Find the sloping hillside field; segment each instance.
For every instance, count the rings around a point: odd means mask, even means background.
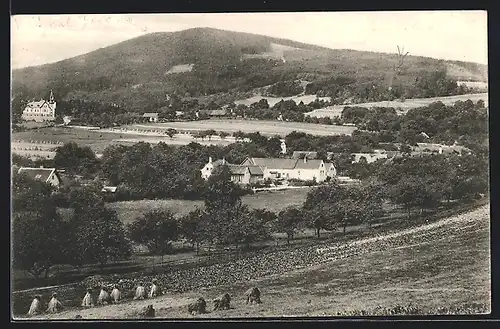
[[[134,318],[145,305],[153,304],[158,318],[192,318],[185,306],[199,297],[204,297],[207,302],[208,314],[194,316],[212,318],[251,317],[377,315],[426,314],[473,314],[490,312],[490,265],[489,204],[474,210],[423,225],[344,242],[331,242],[320,245],[257,254],[249,258],[193,269],[176,270],[166,274],[156,275],[167,292],[154,300],[134,301],[124,301],[120,306],[112,305],[83,310],[72,309],[49,318],[72,318],[78,313],[85,319]],[[262,304],[246,306],[243,294],[249,287],[257,285],[262,291]],[[232,297],[230,310],[213,311],[212,299],[227,291]],[[127,279],[123,284],[127,292],[132,290],[134,282]]]
[[[482,93],[478,94],[474,94],[450,96],[443,97],[425,98],[408,99],[403,102],[398,100],[392,101],[387,101],[364,103],[348,105],[337,105],[315,110],[305,114],[312,117],[340,117],[345,106],[370,108],[379,107],[390,107],[401,110],[397,114],[405,114],[408,110],[420,107],[424,107],[439,101],[448,106],[452,106],[458,101],[464,101],[470,100],[475,103],[480,100],[484,100],[485,106],[488,106],[488,93]]]

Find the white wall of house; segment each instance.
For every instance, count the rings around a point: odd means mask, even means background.
[[[60,180],[56,174],[53,174],[48,178],[47,183],[51,184],[53,186],[58,187],[60,184],[61,183]]]
[[[335,166],[332,164],[326,167],[326,176],[329,177],[333,177],[337,176],[337,172]]]
[[[206,164],[205,165],[201,170],[201,177],[206,180],[207,179],[211,176],[212,172],[214,167],[211,161]]]
[[[322,168],[318,167],[317,169],[272,169],[266,168],[264,171],[264,179],[277,179],[281,178],[286,179],[296,179],[305,181],[308,180],[313,180],[315,177],[317,182],[321,182],[327,179],[327,174],[326,169],[325,169],[323,164]]]

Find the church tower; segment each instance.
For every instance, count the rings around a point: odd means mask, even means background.
[[[50,93],[49,102],[51,104],[55,103],[54,96],[53,97],[53,92],[51,89]]]

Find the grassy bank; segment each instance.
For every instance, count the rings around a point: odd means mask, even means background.
[[[208,314],[197,316],[206,318],[324,316],[357,316],[415,314],[468,314],[489,313],[490,307],[489,206],[483,206],[477,209],[430,223],[402,230],[398,229],[333,244],[336,248],[330,253],[317,253],[317,246],[262,254],[258,257],[232,262],[230,266],[212,266],[189,272],[172,272],[165,276],[158,276],[168,294],[153,300],[126,302],[119,306],[105,306],[86,310],[74,309],[48,318],[71,318],[77,313],[88,319],[119,318],[133,318],[145,304],[153,304],[160,318],[192,318],[185,309],[188,303],[201,296],[209,301],[225,291],[233,296],[232,309],[225,311],[213,311],[212,302],[208,303]],[[263,294],[263,304],[247,307],[242,293],[253,284],[259,286]],[[183,281],[192,288],[181,291],[178,286]]]

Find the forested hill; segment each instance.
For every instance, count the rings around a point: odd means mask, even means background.
[[[325,87],[315,88],[320,93],[327,94],[332,91],[331,79],[337,77],[349,77],[348,81],[385,86],[389,83],[411,85],[419,74],[446,70],[450,79],[463,80],[486,81],[486,66],[474,63],[452,62],[422,57],[408,56],[405,61],[405,69],[395,81],[391,75],[393,65],[397,62],[397,55],[347,50],[337,50],[259,35],[206,28],[195,28],[177,32],[152,33],[132,39],[76,57],[45,65],[13,70],[13,95],[21,95],[25,98],[42,97],[52,88],[59,99],[75,98],[118,103],[126,107],[150,107],[161,106],[166,94],[197,97],[216,93],[243,92],[285,81],[318,82]],[[136,105],[131,98],[141,99],[149,104]]]

